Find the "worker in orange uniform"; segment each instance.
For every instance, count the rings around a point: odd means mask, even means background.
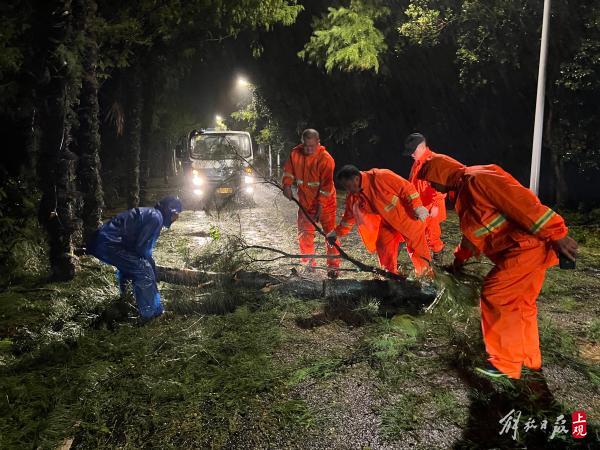
[[[425,223],[425,234],[428,245],[432,253],[434,262],[440,263],[442,259],[442,252],[444,244],[441,238],[441,230],[440,223],[446,220],[446,212],[445,199],[446,195],[435,190],[427,181],[418,179],[417,174],[425,161],[435,155],[428,146],[425,137],[419,133],[413,133],[406,138],[405,143],[405,155],[410,155],[414,160],[409,176],[409,180],[415,187],[420,196],[423,206],[428,210],[429,215]]]
[[[292,184],[297,185],[298,199],[299,203],[315,222],[320,222],[322,228],[325,233],[331,232],[335,228],[336,212],[336,192],[333,180],[335,164],[333,159],[324,146],[320,144],[319,133],[313,129],[305,129],[302,134],[302,143],[292,150],[289,158],[284,165],[282,182],[284,196],[292,200]],[[314,255],[314,246],[315,228],[304,212],[300,208],[297,217],[299,246],[301,255]],[[327,260],[328,274],[329,278],[337,278],[339,266],[338,252],[335,247],[326,241]],[[308,270],[313,271],[316,264],[314,258],[307,257],[302,259]]]
[[[377,251],[381,267],[393,273],[398,273],[397,264],[399,242],[406,241],[407,249],[417,276],[432,274],[430,263],[431,257],[425,238],[425,221],[428,215],[414,186],[407,180],[387,169],[374,169],[362,172],[354,166],[348,165],[342,168],[337,176],[338,182],[347,192],[344,214],[338,226],[327,238],[331,240],[348,234],[356,223],[363,242],[369,252]]]
[[[437,155],[425,162],[417,177],[427,181],[437,190],[444,193],[452,192],[456,193],[456,208],[463,237],[455,251],[454,270],[459,270],[468,258],[484,253],[495,265],[484,280],[481,296],[482,328],[489,364],[486,368],[477,368],[479,372],[491,377],[501,377],[520,378],[523,366],[535,372],[541,370],[542,363],[538,335],[536,300],[543,284],[546,270],[558,262],[557,254],[564,258],[574,261],[577,254],[577,243],[567,235],[568,230],[562,217],[540,202],[537,196],[497,165],[488,165],[467,167],[444,155]]]

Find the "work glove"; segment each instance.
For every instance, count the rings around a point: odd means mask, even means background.
[[[292,200],[292,190],[291,186],[284,186],[283,189],[283,193],[285,197],[289,200]]]
[[[427,218],[429,214],[426,208],[422,206],[418,206],[414,211],[417,219],[424,222]]]
[[[337,239],[337,235],[335,231],[336,230],[334,230],[329,233],[328,233],[326,237],[327,243],[331,246],[332,246],[336,243]]]
[[[439,212],[439,207],[437,206],[432,206],[431,211],[430,209],[429,216],[430,216],[434,218],[438,216]]]

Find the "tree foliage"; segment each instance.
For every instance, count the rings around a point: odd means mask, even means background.
[[[238,125],[255,137],[257,143],[265,145],[280,145],[284,139],[282,135],[279,123],[265,102],[259,91],[252,87],[250,99],[247,103],[240,105],[240,109],[232,113],[231,116]]]
[[[427,0],[423,1],[418,1],[410,3],[404,13],[408,19],[398,27],[398,32],[403,36],[409,39],[410,43],[417,45],[437,45],[439,42],[440,33],[452,20],[453,14],[450,12],[443,14],[441,10],[429,8]]]
[[[302,58],[319,65],[323,65],[329,74],[335,69],[349,71],[359,71],[370,70],[379,71],[380,63],[380,54],[387,49],[383,33],[375,25],[375,21],[379,18],[388,14],[389,9],[380,5],[360,0],[351,0],[350,6],[329,7],[327,15],[314,20],[313,27],[314,31],[309,41],[297,55]]]

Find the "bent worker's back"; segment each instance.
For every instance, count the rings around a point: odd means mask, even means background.
[[[163,311],[161,300],[156,281],[156,268],[152,253],[153,248],[160,234],[162,227],[169,227],[177,218],[182,209],[181,203],[177,197],[166,197],[154,207],[142,207],[130,209],[119,214],[101,226],[93,236],[88,247],[88,252],[107,264],[113,265],[118,269],[117,277],[123,294],[126,288],[127,281],[131,280],[140,315],[145,320],[161,315]]]
[[[144,257],[153,247],[160,233],[163,223],[163,219],[162,215],[156,208],[148,207],[138,207],[122,212],[101,226],[98,231],[93,243],[97,245],[101,242],[110,245],[118,245],[135,252]]]

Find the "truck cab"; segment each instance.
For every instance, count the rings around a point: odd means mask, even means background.
[[[255,179],[252,167],[252,163],[254,155],[251,137],[249,133],[240,131],[198,130],[192,130],[188,136],[187,155],[184,155],[185,173],[184,188],[185,196],[191,203],[191,207],[195,209],[205,209],[213,205],[218,207],[223,204],[225,200],[234,200],[239,203],[251,203],[253,199]]]

